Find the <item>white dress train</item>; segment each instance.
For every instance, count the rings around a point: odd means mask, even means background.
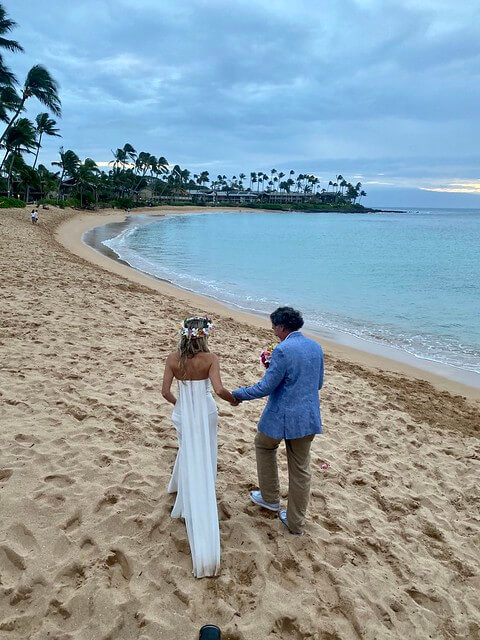
[[[217,437],[218,411],[210,390],[210,380],[187,380],[178,382],[178,398],[172,414],[172,420],[177,430],[179,449],[168,488],[169,493],[177,492],[176,500],[171,514],[173,518],[184,518],[192,557],[193,573],[197,578],[216,575],[220,565],[220,539],[215,487],[217,464]]]

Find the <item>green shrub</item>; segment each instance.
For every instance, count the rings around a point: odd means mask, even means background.
[[[18,198],[2,196],[1,198],[0,196],[0,208],[25,208],[26,204],[23,200],[21,200]]]
[[[75,208],[79,208],[80,206],[80,200],[74,197],[70,197],[63,200],[63,207],[60,203],[58,206],[62,208],[67,207]]]
[[[127,197],[120,197],[110,202],[113,205],[111,206],[122,209],[133,208],[135,205],[132,199]]]
[[[38,206],[43,205],[57,207],[63,209],[65,206],[63,202],[64,201],[57,201],[56,199],[52,198],[44,198],[38,200]]]

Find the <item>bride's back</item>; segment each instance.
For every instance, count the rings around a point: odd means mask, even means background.
[[[186,359],[182,368],[178,352],[175,352],[171,354],[172,360],[172,368],[175,378],[179,380],[201,380],[209,378],[209,374],[213,359],[212,353],[208,352],[201,352],[197,353],[193,356]]]

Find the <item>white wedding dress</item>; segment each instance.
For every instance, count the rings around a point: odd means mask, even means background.
[[[210,390],[210,381],[206,379],[178,381],[178,398],[172,414],[172,419],[177,430],[179,449],[168,488],[169,493],[177,492],[176,500],[171,514],[172,518],[184,518],[192,557],[193,573],[197,578],[216,575],[220,565],[220,539],[215,487],[217,462],[217,437],[218,411]]]

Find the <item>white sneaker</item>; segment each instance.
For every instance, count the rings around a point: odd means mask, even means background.
[[[251,501],[257,505],[272,511],[278,511],[280,508],[280,503],[269,503],[264,500],[260,491],[256,490],[257,491],[251,491],[250,494]]]

